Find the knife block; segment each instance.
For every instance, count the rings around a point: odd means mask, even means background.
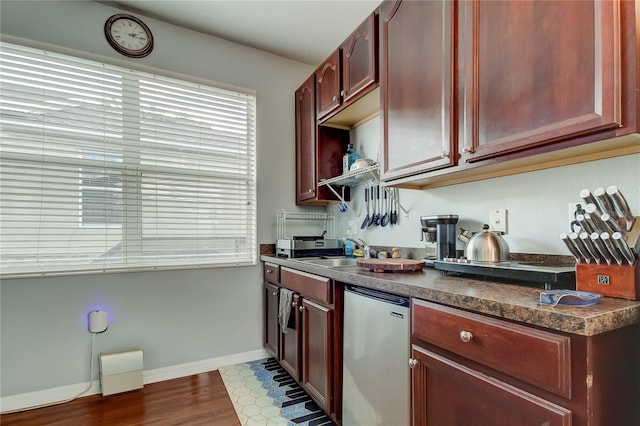
[[[597,293],[605,296],[635,300],[640,300],[640,262],[637,258],[633,265],[582,264],[584,263],[576,264],[576,290]],[[636,217],[636,220],[632,229],[627,234],[627,242],[633,249],[637,255],[640,242],[640,218]]]
[[[576,290],[597,293],[605,296],[635,300],[640,300],[640,270],[639,263],[636,259],[635,265],[624,265],[620,266],[616,265],[598,264],[576,264]]]

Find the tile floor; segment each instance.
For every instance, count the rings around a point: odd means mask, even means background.
[[[218,368],[224,383],[242,425],[249,426],[296,426],[301,425],[310,426],[333,425],[331,421],[299,386],[274,359],[269,358],[261,360]]]

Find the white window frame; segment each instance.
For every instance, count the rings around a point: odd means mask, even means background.
[[[82,152],[95,152],[95,141],[83,147],[71,141],[66,149],[78,153],[74,156],[62,151],[49,155],[50,148],[56,149],[55,139],[48,140],[48,130],[42,130],[42,154],[38,155],[32,147],[38,144],[32,129],[23,130],[33,122],[33,114],[24,111],[22,128],[20,113],[8,114],[22,108],[19,94],[0,95],[0,162],[12,165],[2,177],[6,183],[0,187],[0,276],[4,278],[108,272],[255,265],[257,260],[256,163],[256,96],[252,91],[193,81],[183,76],[179,79],[18,45],[1,42],[0,79],[4,88],[17,93],[22,83],[16,83],[20,59],[13,62],[4,53],[32,56],[82,69],[86,66],[99,73],[102,68],[110,75],[123,76],[122,141],[118,147],[124,155],[117,161],[83,158]],[[47,222],[47,211],[43,208],[37,220],[25,213],[23,221],[32,220],[40,235],[33,243],[20,241],[19,230],[11,231],[15,223],[27,229],[15,209],[3,206],[20,205],[20,187],[12,187],[12,182],[20,179],[20,164],[48,171],[52,159],[61,165],[65,188],[71,189],[72,170],[76,169],[75,226],[79,233],[103,229],[105,235],[113,231],[122,233],[119,248],[114,248],[112,237],[105,237],[104,246],[90,247],[86,259],[74,260],[64,254],[65,246],[74,243],[60,239],[60,254],[54,249],[55,255],[44,258],[39,242],[55,234],[57,228]],[[105,192],[121,190],[123,202],[123,224],[83,224],[82,171],[84,167],[118,170],[121,174],[121,189],[104,187]],[[68,123],[52,127],[51,133],[88,132],[77,117],[69,115]],[[104,157],[119,156],[110,152],[109,141],[118,130],[105,126]],[[63,99],[52,104],[43,102],[39,111],[64,110],[69,102]],[[25,246],[23,259],[12,244]],[[98,96],[95,108],[117,100],[101,102]],[[114,250],[119,254],[110,259],[103,257]],[[170,132],[178,127],[173,140]],[[136,112],[125,114],[129,107]],[[117,121],[112,110],[110,119]]]

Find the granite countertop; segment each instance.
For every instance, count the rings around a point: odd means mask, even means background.
[[[486,280],[445,274],[437,269],[425,268],[421,272],[398,273],[377,273],[356,266],[335,268],[327,268],[302,262],[294,259],[280,258],[270,255],[262,255],[261,260],[333,279],[341,282],[384,291],[408,297],[413,297],[475,312],[573,334],[591,336],[620,328],[640,322],[640,301],[630,301],[622,299],[603,297],[598,304],[582,307],[559,305],[555,307],[539,304],[539,296],[541,289]]]

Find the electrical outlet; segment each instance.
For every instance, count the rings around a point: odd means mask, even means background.
[[[507,233],[507,209],[501,209],[497,210],[490,210],[490,219],[489,223],[491,231]]]
[[[569,203],[568,206],[568,219],[569,221],[573,221],[575,219],[574,216],[576,209],[576,204],[578,203]]]
[[[357,222],[358,222],[357,219],[355,220],[348,221],[349,227],[351,230],[352,237],[357,235],[357,232],[360,228]]]

